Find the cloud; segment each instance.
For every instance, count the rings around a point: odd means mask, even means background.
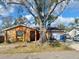
[[[76,7],[78,8],[79,6],[79,1],[74,1],[70,2],[70,3],[68,7],[73,7],[71,8]]]
[[[32,15],[26,15],[23,17],[25,17],[29,20],[33,18]]]
[[[13,13],[15,9],[14,7],[9,7],[9,13]]]
[[[67,16],[66,18],[61,16],[57,19],[57,20],[63,23],[70,23],[70,22],[74,23],[74,18],[70,17],[68,18]]]
[[[0,11],[0,15],[4,16],[8,16],[9,14],[9,12],[3,8],[1,8]]]
[[[2,20],[0,20],[0,27],[2,24]]]
[[[4,6],[0,5],[0,9]]]
[[[74,18],[70,17],[69,18],[65,17],[67,18],[60,16],[59,15],[58,19],[51,23],[51,27],[58,27],[59,24],[63,23],[65,25],[70,23],[74,23]]]
[[[0,15],[4,16],[5,17],[11,15],[9,14],[14,12],[14,6],[13,5],[9,6],[8,5],[6,9],[4,6],[0,5]]]

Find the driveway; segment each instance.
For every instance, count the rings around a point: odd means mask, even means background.
[[[78,51],[79,51],[79,42],[73,42],[73,43],[69,45],[69,47],[74,49]]]
[[[69,46],[71,48],[76,49],[74,50],[79,51],[79,42],[78,41],[74,41],[71,39],[72,40],[68,39],[70,40],[66,40],[65,45]]]
[[[38,53],[29,53],[31,54],[26,53],[20,54],[21,53],[17,54],[0,54],[0,59],[79,59],[79,52],[73,51],[65,51],[61,52],[52,52]]]

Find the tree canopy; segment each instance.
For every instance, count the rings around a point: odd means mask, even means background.
[[[36,23],[40,24],[41,22],[44,26],[45,25],[48,23],[49,24],[60,15],[61,15],[61,14],[65,8],[68,4],[70,0],[1,0],[3,1],[5,6],[7,7],[8,4],[9,6],[12,5],[18,5],[22,6],[22,7],[27,9],[30,14],[35,18],[36,22]]]
[[[5,7],[8,11],[8,7],[6,6],[17,5],[21,6],[27,10],[28,10],[29,14],[33,16],[35,21],[36,21],[37,24],[39,24],[40,30],[40,37],[41,39],[39,40],[43,40],[42,41],[46,39],[45,35],[46,29],[49,25],[50,27],[50,25],[54,20],[58,18],[58,16],[60,16],[62,12],[63,12],[65,8],[68,4],[70,0],[1,0],[1,2],[3,2],[5,6]]]

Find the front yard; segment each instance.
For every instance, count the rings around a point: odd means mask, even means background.
[[[0,52],[1,54],[5,54],[10,53],[8,54],[21,53],[31,53],[42,52],[46,52],[59,51],[71,51],[74,50],[62,44],[58,43],[59,44],[55,46],[51,46],[46,43],[45,43],[42,45],[38,45],[37,43],[33,42],[29,43],[21,42],[16,42],[18,43],[8,44],[0,44]]]

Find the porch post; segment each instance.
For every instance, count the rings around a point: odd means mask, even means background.
[[[37,41],[37,32],[35,30],[35,41]]]
[[[7,31],[5,31],[4,42],[5,44],[7,41]]]
[[[25,42],[25,34],[26,34],[24,30],[23,33],[24,31],[23,36],[23,42]]]

